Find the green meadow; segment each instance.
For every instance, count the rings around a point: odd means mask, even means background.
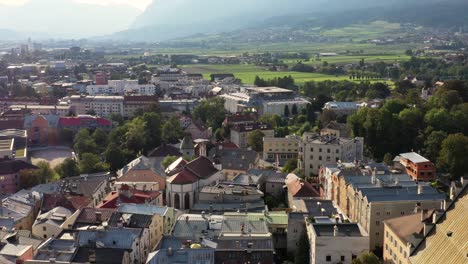
[[[273,72],[258,66],[248,64],[220,65],[215,65],[195,64],[193,65],[181,65],[180,67],[185,71],[189,73],[199,73],[203,74],[205,79],[209,79],[211,74],[216,73],[233,73],[237,78],[241,79],[244,84],[253,84],[256,76],[258,76],[264,79],[272,79],[276,77],[282,77],[291,75],[295,79],[296,84],[300,85],[308,81],[343,80],[349,80],[349,76],[339,76],[316,73],[308,73],[285,71]],[[371,80],[372,82],[383,81],[387,81],[385,80]]]

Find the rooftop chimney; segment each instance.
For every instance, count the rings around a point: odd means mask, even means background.
[[[423,186],[422,185],[418,185],[417,193],[418,195],[422,195],[423,193]]]
[[[102,222],[102,212],[95,212],[96,221],[98,222]]]
[[[334,229],[333,236],[336,237],[338,236],[338,229],[337,225],[334,225]]]

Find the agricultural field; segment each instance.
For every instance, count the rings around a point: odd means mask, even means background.
[[[364,54],[360,55],[341,55],[335,56],[321,57],[319,61],[312,57],[309,61],[302,61],[302,63],[314,65],[322,65],[326,60],[329,64],[344,65],[342,64],[359,63],[360,59],[364,59],[366,63],[373,63],[382,61],[388,63],[396,63],[408,60],[411,57],[403,54],[375,54],[377,55],[371,54]],[[283,60],[283,62],[291,66],[292,65],[300,61],[301,60],[295,59],[291,59],[287,60]]]
[[[209,79],[210,74],[217,73],[233,73],[237,78],[241,79],[244,84],[253,84],[256,76],[266,79],[272,79],[276,77],[282,77],[291,75],[295,79],[296,84],[300,85],[308,81],[343,80],[349,80],[349,76],[339,76],[316,73],[307,73],[287,71],[273,72],[261,67],[249,64],[220,65],[215,65],[196,64],[192,65],[181,65],[180,67],[185,71],[189,73],[200,73],[204,75],[205,79]],[[372,80],[372,82],[382,81],[386,83],[386,80]]]

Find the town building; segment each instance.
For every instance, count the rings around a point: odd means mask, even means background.
[[[267,114],[272,115],[276,114],[282,117],[295,114],[294,112],[298,113],[304,109],[310,102],[304,98],[296,95],[294,91],[277,87],[243,87],[240,92],[221,95],[225,100],[225,108],[228,112],[233,114],[243,112],[246,110],[253,110],[261,116]]]
[[[156,91],[156,86],[153,84],[139,84],[137,80],[109,80],[107,85],[89,85],[86,87],[86,91],[88,94],[93,96],[98,95],[115,95],[134,94],[139,95],[150,96],[155,95]]]
[[[287,188],[288,193],[287,200],[290,207],[294,205],[293,201],[297,199],[313,199],[320,198],[320,194],[317,188],[310,183],[300,178],[296,175],[291,173],[292,174],[288,174],[285,180],[285,184]]]
[[[402,153],[394,159],[399,162],[401,166],[406,172],[409,175],[416,181],[433,181],[436,177],[436,171],[435,164],[418,154],[419,153],[412,152],[408,153]]]
[[[247,142],[249,134],[254,131],[259,130],[263,133],[264,133],[265,137],[270,138],[274,137],[274,129],[272,128],[267,124],[255,123],[256,124],[240,125],[236,125],[231,128],[231,133],[230,138],[232,143],[236,144],[239,148],[244,148],[248,147],[248,142]]]
[[[99,117],[88,115],[79,115],[74,117],[60,117],[58,124],[59,130],[68,129],[74,132],[77,132],[82,129],[91,129],[89,130],[101,129],[105,131],[110,131],[112,128],[112,121]]]
[[[320,135],[323,136],[330,135],[328,136],[333,136],[339,138],[350,138],[351,136],[351,132],[347,125],[348,124],[341,123],[335,122],[337,121],[332,121],[327,124],[324,128],[320,130]]]
[[[310,245],[310,264],[329,263],[349,263],[362,254],[369,251],[369,238],[367,233],[356,223],[311,223],[309,222],[306,224],[307,228],[307,233]]]
[[[20,160],[23,161],[28,162],[28,150],[27,146],[28,140],[28,135],[26,130],[16,129],[8,129],[0,131],[0,142],[4,142],[1,148],[4,150],[0,150],[0,159],[4,158],[5,156],[9,156],[10,159]]]
[[[221,145],[212,149],[209,154],[210,159],[224,172],[226,180],[231,180],[237,175],[241,173],[245,173],[249,170],[257,167],[259,160],[259,155],[255,151],[247,149],[243,149],[223,148]]]
[[[27,132],[28,136],[28,145],[33,146],[54,146],[58,144],[58,125],[60,116],[56,115],[26,115],[24,121],[24,128]]]
[[[466,227],[466,216],[468,205],[468,180],[465,178],[460,181],[457,192],[451,191],[452,202],[444,204],[443,208],[445,212],[441,215],[433,219],[433,224],[428,226],[423,237],[419,243],[414,243],[411,255],[409,259],[411,264],[425,264],[448,263],[467,263],[468,244],[466,243],[468,234],[468,230]]]
[[[348,116],[358,111],[360,104],[356,102],[328,102],[324,104],[323,110],[324,110],[332,112],[338,116]]]
[[[5,217],[14,219],[14,226],[15,230],[27,230],[31,231],[33,225],[40,208],[42,201],[42,196],[39,192],[22,190],[18,192],[3,199],[0,207],[0,217]]]
[[[265,137],[263,139],[263,160],[275,164],[279,166],[284,166],[286,162],[290,159],[297,159],[299,151],[299,146],[300,138],[296,136],[287,136],[283,138]]]
[[[61,207],[57,207],[49,211],[38,216],[32,227],[32,235],[37,238],[45,240],[52,237],[56,237],[64,230],[61,226],[64,222],[66,218],[70,217],[73,213],[71,211],[65,208]]]
[[[417,244],[429,229],[428,227],[433,223],[433,218],[437,219],[438,212],[434,210],[423,210],[420,212],[416,212],[416,213],[395,218],[384,221],[384,233],[385,233],[383,245],[383,259],[384,263],[395,264],[401,263],[404,264],[410,264],[409,257],[415,244]]]
[[[442,201],[445,201],[445,196],[430,186],[423,184],[416,184],[408,175],[388,174],[379,175],[375,172],[370,176],[341,176],[338,182],[338,186],[334,186],[334,200],[344,214],[348,216],[350,220],[359,223],[369,235],[370,246],[370,250],[383,247],[384,227],[383,221],[393,218],[413,213],[416,208],[419,210],[439,208]]]
[[[190,162],[184,162],[182,166],[177,166],[171,171],[169,171],[166,181],[166,202],[168,206],[174,207],[177,209],[191,209],[195,201],[195,194],[203,187],[211,184],[217,181],[224,180],[224,174],[214,166],[208,158],[201,156]]]
[[[71,106],[71,110],[74,114],[79,115],[87,114],[93,110],[98,116],[104,117],[108,117],[112,114],[118,114],[122,116],[126,116],[124,110],[124,96],[92,96],[74,95],[71,96],[65,97],[61,101],[67,103]]]
[[[157,191],[143,191],[131,188],[127,185],[123,185],[116,191],[111,191],[97,207],[98,208],[103,208],[114,209],[121,205],[127,203],[156,205],[163,206],[163,197],[161,192]]]
[[[142,110],[145,111],[158,102],[158,98],[156,96],[140,95],[133,95],[129,96],[124,96],[123,111],[123,116],[129,118],[134,117],[137,113],[137,112]]]
[[[306,225],[306,219],[313,219],[317,222],[327,222],[325,223],[337,222],[335,216],[340,217],[338,211],[334,206],[332,201],[319,199],[312,200],[308,199],[296,199],[291,206],[291,211],[288,215],[287,242],[287,253],[292,254],[296,253],[300,238],[307,230]]]
[[[124,215],[135,215],[139,217],[144,216],[151,216],[150,233],[150,243],[152,249],[154,246],[158,245],[164,235],[170,235],[172,229],[174,225],[176,218],[176,212],[174,208],[143,204],[121,204],[117,209],[118,212]]]
[[[117,173],[117,178],[115,182],[114,189],[116,190],[122,186],[127,185],[132,187],[135,189],[143,191],[151,191],[164,190],[166,186],[166,181],[165,176],[162,171],[163,170],[157,167],[161,165],[152,161],[153,160],[144,156],[141,156],[128,164],[121,169]]]
[[[352,162],[363,159],[364,139],[359,137],[352,139],[334,137],[329,135],[323,136],[313,133],[305,133],[299,143],[298,167],[303,171],[305,175],[311,176],[318,175],[321,166],[331,164],[335,164],[340,161],[343,162]]]
[[[70,115],[71,111],[71,106],[69,105],[32,105],[26,104],[28,105],[11,105],[9,108],[10,111],[14,111],[23,110],[27,111],[31,114],[36,115],[57,115],[63,117]]]

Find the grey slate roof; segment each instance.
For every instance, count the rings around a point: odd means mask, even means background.
[[[165,215],[168,209],[168,207],[157,206],[153,205],[137,204],[122,204],[117,210],[118,212],[136,214],[151,215],[157,214],[163,216]]]
[[[223,169],[236,170],[246,171],[251,168],[255,165],[258,157],[258,155],[255,151],[246,149],[224,149],[215,148],[210,151],[210,156],[212,160],[216,163],[221,164]]]
[[[131,250],[133,243],[138,237],[133,230],[126,229],[120,228],[111,229],[100,231],[84,230],[86,231],[79,231],[78,240],[79,246],[91,246],[90,242],[98,244],[102,244],[101,248],[124,249]]]
[[[109,221],[109,225],[114,227],[118,226],[120,220],[122,223],[124,227],[133,228],[149,228],[150,225],[152,221],[152,216],[150,215],[132,214],[128,214],[117,212],[113,213]]]
[[[253,251],[270,251],[274,250],[272,238],[266,238],[264,239],[239,239],[225,240],[221,240],[217,241],[218,244],[217,251],[234,251],[247,250],[249,247],[249,242],[251,246],[250,249]]]
[[[430,186],[423,186],[423,193],[418,195],[418,188],[416,185],[415,187],[397,188],[381,188],[377,189],[373,188],[367,189],[359,189],[363,196],[367,198],[368,202],[375,202],[398,201],[409,201],[432,200],[439,200],[441,201],[445,199],[445,195],[441,194],[435,189]]]
[[[169,255],[169,249],[162,249],[152,253],[148,257],[147,264],[191,264],[195,263],[214,264],[215,254],[215,250],[210,248],[205,248],[201,249],[173,249]]]
[[[265,234],[269,232],[265,221],[250,221],[247,217],[243,216],[226,216],[223,222],[221,233],[242,233],[242,230],[246,234]]]

